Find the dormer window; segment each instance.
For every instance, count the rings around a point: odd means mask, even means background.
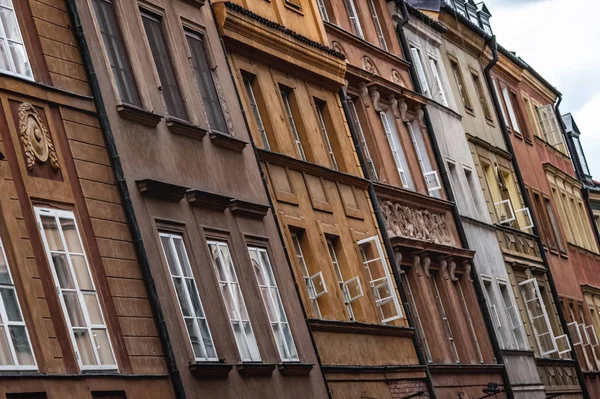
[[[481,2],[476,5],[479,9],[477,13],[478,13],[480,23],[479,24],[482,30],[483,29],[488,35],[493,35],[490,22],[491,14],[488,9],[486,5],[482,2]]]
[[[477,16],[477,8],[475,4],[471,0],[466,2],[466,7],[468,19],[473,23],[478,26],[480,26],[478,14]]]
[[[454,7],[458,14],[459,14],[465,17],[467,16],[467,14],[464,0],[454,0]]]

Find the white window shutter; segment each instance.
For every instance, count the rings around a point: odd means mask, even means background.
[[[551,104],[543,106],[537,108],[538,117],[541,128],[544,135],[545,141],[552,146],[556,146],[563,143],[561,130],[555,115],[553,106]]]
[[[541,293],[536,278],[524,281],[519,284],[531,326],[533,330],[538,346],[541,357],[559,352],[556,341],[549,319]]]
[[[423,94],[429,97],[431,96],[428,83],[426,77],[419,51],[417,48],[411,46],[411,52],[419,80],[422,88]]]

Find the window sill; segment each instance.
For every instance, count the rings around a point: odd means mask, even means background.
[[[206,0],[181,0],[185,3],[189,4],[198,8],[202,7],[205,4]]]
[[[117,104],[117,110],[120,116],[124,119],[141,124],[141,125],[149,127],[156,127],[161,120],[163,116],[143,109],[132,105],[126,104]]]
[[[470,115],[474,117],[476,116],[474,111],[473,108],[470,107],[466,105],[464,105],[465,111]]]
[[[280,373],[285,376],[307,376],[312,370],[314,366],[313,364],[297,363],[289,362],[291,363],[284,363],[277,366]]]
[[[248,143],[244,141],[222,133],[214,132],[210,132],[209,136],[214,145],[236,152],[241,153]]]
[[[486,118],[486,123],[492,127],[495,127],[495,124],[494,124],[492,119]]]
[[[199,126],[191,124],[185,121],[181,120],[177,118],[170,117],[166,119],[167,126],[171,132],[171,133],[192,138],[197,139],[201,141],[207,133],[207,130]]]
[[[257,363],[242,363],[237,365],[237,369],[240,374],[245,377],[265,377],[270,376],[273,372],[276,366],[275,364]]]
[[[233,365],[222,363],[193,363],[189,364],[189,371],[196,377],[201,378],[213,379],[227,378],[229,373],[232,369]]]

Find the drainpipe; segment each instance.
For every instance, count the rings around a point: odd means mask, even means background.
[[[452,207],[452,213],[462,247],[469,250],[468,239],[457,207],[455,198],[442,154],[434,131],[429,112],[427,107],[423,107],[424,115],[424,119],[434,156],[439,167],[440,176],[449,201],[455,203]],[[480,308],[496,360],[500,365],[504,366],[501,373],[506,395],[510,399],[514,398],[512,386],[505,366],[504,365],[502,351],[493,324],[492,318],[485,300],[485,297],[482,285],[474,260],[473,265],[472,272],[475,276],[473,283]],[[403,26],[408,22],[409,16],[405,1],[403,0],[395,0],[396,5],[400,6],[403,24],[397,24],[396,31],[402,47],[405,59],[410,63],[411,78],[416,92],[423,94],[416,70],[404,31]]]
[[[74,0],[67,0],[69,11],[74,27],[86,70],[87,77],[91,87],[96,107],[101,130],[102,131],[115,175],[117,188],[118,188],[131,234],[134,247],[148,292],[148,297],[166,359],[168,371],[176,399],[185,399],[186,396],[181,376],[177,366],[174,353],[169,336],[164,316],[150,267],[150,263],[144,245],[140,228],[136,218],[134,209],[127,185],[125,176],[116,145],[103,99],[99,82],[93,64],[91,55],[77,8]]]
[[[528,195],[522,174],[519,166],[508,130],[502,118],[500,101],[493,89],[493,82],[491,74],[491,70],[499,59],[496,40],[495,36],[488,36],[486,40],[485,45],[490,47],[493,57],[484,70],[485,79],[491,94],[497,119],[500,125],[507,148],[513,159],[513,163],[518,184],[520,190],[526,206],[530,209],[533,209],[531,201]],[[575,362],[575,366],[579,383],[581,387],[584,399],[590,399],[583,373],[580,366],[567,325],[566,320],[559,296],[551,271],[548,259],[547,254],[537,228],[538,224],[533,213],[531,216],[534,225],[532,229],[540,251],[543,262],[547,270],[546,272],[553,299],[555,303],[559,317],[560,322],[572,348],[571,354]]]
[[[321,376],[328,395],[328,399],[333,399],[332,394],[324,371],[320,355],[308,321],[308,316],[300,294],[300,289],[294,276],[293,265],[290,254],[291,249],[287,248],[286,243],[281,225],[275,213],[276,209],[271,195],[270,194],[267,179],[261,166],[261,162],[257,147],[253,137],[247,114],[243,106],[240,93],[238,88],[228,52],[222,37],[219,34],[219,39],[231,80],[233,83],[234,89],[253,151],[254,157],[257,164],[264,190],[272,213],[272,217],[278,234],[278,238],[283,248],[289,271],[293,281],[297,296],[297,299],[300,304],[303,316],[311,342],[317,361]],[[212,4],[210,8],[214,23],[217,25],[217,19]]]
[[[396,284],[402,300],[410,327],[415,325],[408,303],[408,298],[401,284],[400,267],[396,260],[394,251],[390,241],[386,226],[385,218],[382,213],[373,182],[369,177],[368,165],[363,154],[358,133],[355,126],[352,122],[352,117],[349,109],[347,97],[342,88],[340,89],[339,96],[355,148],[363,173],[367,177],[369,197],[375,214],[378,226],[388,258],[393,265],[392,270]],[[431,399],[437,398],[432,379],[422,347],[415,331],[412,337],[413,342],[420,365],[425,366],[426,378],[426,383]]]

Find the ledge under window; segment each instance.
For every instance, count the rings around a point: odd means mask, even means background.
[[[261,363],[242,363],[237,365],[237,369],[239,373],[243,376],[248,377],[266,377],[271,375],[276,366],[275,364]]]
[[[161,120],[163,116],[129,104],[117,104],[117,110],[120,116],[124,119],[138,123],[144,126],[151,127],[156,127]]]
[[[193,363],[189,364],[190,371],[195,377],[202,378],[212,379],[227,378],[229,373],[232,369],[234,365],[222,363],[202,363]]]
[[[266,215],[270,207],[266,205],[236,199],[231,201],[230,208],[234,215],[244,216],[257,219],[263,219]]]
[[[248,143],[242,140],[236,138],[232,136],[217,132],[213,131],[209,135],[212,142],[217,146],[237,152],[241,152],[245,148]]]
[[[183,2],[199,8],[203,6],[205,4],[206,0],[183,0]]]
[[[299,363],[284,363],[277,366],[280,373],[285,376],[306,376],[310,373],[314,366],[313,364]]]
[[[207,208],[222,211],[229,207],[233,199],[234,198],[226,196],[219,194],[213,193],[195,189],[197,190],[188,190],[186,194],[187,199],[190,204],[202,208]]]
[[[190,137],[195,139],[202,140],[206,134],[207,130],[197,125],[193,125],[188,122],[177,118],[169,117],[166,121],[168,129],[174,134]]]
[[[136,180],[136,184],[141,194],[148,197],[175,202],[181,201],[184,197],[188,189],[189,188],[177,185],[151,179],[145,179],[141,180]]]

